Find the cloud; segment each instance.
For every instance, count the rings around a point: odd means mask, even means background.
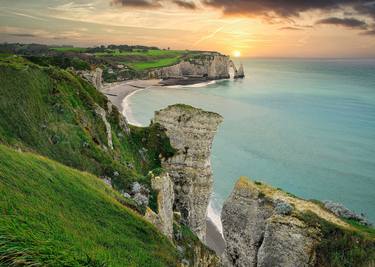
[[[194,2],[181,0],[173,0],[172,2],[180,7],[186,8],[187,9],[191,9],[193,10],[197,8],[196,4]]]
[[[116,5],[118,5],[126,7],[148,8],[162,7],[162,6],[159,0],[112,0],[111,4]]]
[[[248,0],[201,0],[205,5],[221,9],[223,10],[224,14],[230,15],[235,14],[239,14],[251,16],[270,16],[275,15],[286,18],[297,17],[303,12],[317,10],[329,11],[338,10],[343,10],[346,8],[352,8],[362,14],[373,16],[375,19],[375,4],[374,0],[313,0],[315,1],[307,0],[291,0],[287,1],[273,0],[262,0],[258,1]]]
[[[296,27],[286,26],[288,27],[282,27],[278,29],[281,30],[286,30],[299,31],[303,30],[303,29]]]
[[[366,22],[355,18],[344,18],[331,17],[323,19],[317,21],[316,24],[326,24],[340,26],[351,28],[364,29],[366,29],[368,25],[367,24]]]
[[[367,15],[374,19],[375,21],[375,1],[364,1],[367,3],[360,4],[355,6],[354,9],[358,12],[362,14]]]
[[[28,14],[17,12],[11,12],[11,11],[8,13],[15,15],[25,17],[30,18],[35,20],[46,21],[46,19],[39,17],[33,16]]]
[[[19,37],[37,37],[37,35],[28,33],[8,33],[8,35]]]

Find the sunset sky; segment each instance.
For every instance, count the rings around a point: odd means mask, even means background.
[[[239,50],[242,56],[259,57],[375,57],[375,0],[324,0],[304,1],[292,0],[288,1],[272,0],[252,1],[248,0],[76,0],[0,0],[0,41],[29,43],[70,44],[77,46],[90,46],[102,44],[138,44],[178,49],[215,50],[230,55]]]

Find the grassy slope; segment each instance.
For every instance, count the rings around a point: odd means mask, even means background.
[[[20,58],[8,58],[0,61],[0,123],[0,142],[24,150],[31,150],[69,166],[92,173],[98,176],[105,176],[110,177],[117,189],[127,189],[132,181],[144,179],[144,175],[150,170],[160,166],[159,153],[165,151],[170,153],[170,147],[169,142],[156,126],[149,128],[133,128],[129,137],[119,125],[120,115],[115,106],[107,118],[111,124],[114,150],[108,149],[107,138],[105,126],[100,116],[96,115],[95,110],[96,104],[107,110],[107,99],[93,87],[86,82],[69,72],[52,67],[39,67]],[[138,151],[143,148],[147,148],[146,158],[141,157]],[[151,143],[141,142],[140,137],[154,141]],[[114,175],[116,171],[118,175]]]
[[[164,67],[173,65],[179,62],[183,56],[195,52],[189,52],[181,50],[155,50],[141,51],[139,50],[130,52],[122,52],[114,50],[110,52],[102,52],[94,54],[99,57],[111,57],[115,61],[119,61],[118,63],[124,64],[137,71],[141,71],[156,68]]]
[[[69,168],[46,158],[29,153],[22,153],[0,145],[0,265],[8,266],[12,263],[24,263],[54,266],[101,266],[105,264],[112,266],[158,266],[175,265],[177,257],[172,244],[149,224],[115,200],[118,195],[95,176]]]

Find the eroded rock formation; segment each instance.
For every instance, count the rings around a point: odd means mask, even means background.
[[[174,203],[175,209],[181,213],[183,223],[187,225],[203,241],[206,231],[206,216],[209,199],[211,195],[213,182],[210,159],[210,155],[213,139],[219,125],[223,119],[220,115],[185,105],[174,105],[159,111],[155,112],[154,122],[158,123],[164,127],[172,145],[177,151],[174,156],[162,162],[162,165],[170,175],[174,184],[175,199]]]
[[[78,71],[77,73],[91,83],[96,89],[100,90],[102,89],[103,81],[102,77],[103,71],[101,68],[96,68],[95,70],[89,71]]]
[[[174,238],[173,237],[173,208],[174,198],[173,183],[169,177],[168,173],[164,173],[160,175],[155,175],[151,174],[151,183],[152,189],[157,190],[157,205],[158,209],[157,214],[148,207],[146,211],[145,218],[155,225],[158,229],[170,239]]]
[[[95,111],[98,116],[100,116],[104,124],[105,124],[107,136],[107,144],[109,148],[113,150],[112,134],[111,127],[111,126],[106,117],[107,115],[106,111],[101,107],[98,105],[96,105]]]
[[[308,201],[292,197],[281,191],[262,184],[253,182],[242,176],[236,184],[232,193],[224,204],[222,212],[222,220],[224,236],[226,243],[226,249],[224,257],[226,266],[239,266],[244,267],[267,266],[281,266],[285,267],[300,266],[314,266],[316,258],[316,248],[321,239],[321,233],[319,228],[314,227],[307,223],[298,216],[301,212],[310,211],[322,218],[330,222],[346,227],[345,223],[331,213],[323,209],[318,205]]]
[[[233,63],[228,56],[223,55],[216,53],[209,53],[207,54],[202,54],[196,57],[186,59],[175,65],[154,70],[149,73],[149,78],[168,78],[173,77],[194,76],[198,76],[207,77],[208,80],[225,79],[230,78],[229,72],[229,68],[233,67],[235,71],[237,71]]]

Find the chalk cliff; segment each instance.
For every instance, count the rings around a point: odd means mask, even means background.
[[[149,208],[148,207],[146,211],[145,218],[155,225],[158,229],[170,239],[174,238],[173,237],[173,207],[174,199],[173,184],[167,172],[160,175],[155,175],[151,173],[151,183],[152,189],[157,190],[157,207],[158,211],[156,213]]]
[[[93,85],[96,89],[101,90],[103,85],[103,80],[102,76],[103,74],[103,70],[100,68],[96,68],[95,70],[87,71],[77,71],[77,74],[84,78]]]
[[[325,236],[322,232],[322,224],[312,224],[309,216],[302,216],[308,212],[314,214],[311,218],[319,218],[315,221],[326,221],[334,230],[337,226],[337,233],[346,229],[351,229],[349,225],[317,204],[288,195],[282,191],[260,183],[251,181],[242,177],[236,184],[234,190],[224,204],[222,212],[222,220],[224,236],[226,243],[226,250],[223,257],[226,266],[254,267],[259,266],[316,266],[318,258],[324,258],[321,253],[331,253],[325,249],[317,251],[318,246],[322,244],[329,244],[330,238],[334,239],[331,233]]]
[[[210,155],[213,139],[219,124],[222,122],[223,118],[218,114],[201,110],[190,106],[180,104],[171,106],[159,111],[155,112],[154,122],[159,124],[166,129],[166,134],[170,139],[171,144],[177,151],[173,157],[162,161],[162,166],[170,175],[174,184],[175,199],[174,204],[175,209],[181,213],[182,221],[187,226],[203,241],[206,231],[206,216],[209,199],[212,192],[213,179],[211,170]]]
[[[206,77],[211,80],[220,79],[225,79],[230,77],[229,73],[230,61],[229,57],[216,53],[211,53],[207,54],[200,54],[194,57],[185,59],[179,63],[175,65],[154,70],[148,73],[150,78],[167,78],[171,77],[194,76],[201,76]]]

